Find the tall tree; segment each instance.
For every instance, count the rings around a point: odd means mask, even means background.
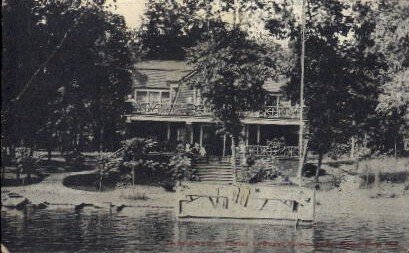
[[[261,110],[264,105],[266,92],[263,88],[264,82],[268,79],[276,76],[282,61],[280,46],[273,42],[264,43],[255,40],[249,36],[249,31],[242,24],[240,19],[236,17],[233,23],[225,23],[218,12],[212,21],[207,24],[208,31],[204,40],[196,46],[189,49],[188,60],[194,67],[194,73],[188,81],[190,85],[200,89],[205,102],[212,110],[219,123],[219,131],[231,137],[232,145],[233,167],[235,168],[236,147],[241,140],[242,126],[241,120],[245,112]],[[239,8],[246,3],[238,1],[237,6],[229,5],[224,6],[218,11],[229,11],[229,8]],[[212,15],[209,9],[204,9],[204,16],[208,19]],[[262,8],[265,6],[261,5],[256,8]]]
[[[44,40],[36,27],[41,21],[41,17],[36,15],[37,7],[34,1],[22,1],[8,0],[3,2],[2,9],[3,20],[2,25],[2,51],[3,55],[2,64],[2,105],[1,109],[2,117],[2,146],[9,146],[12,151],[21,139],[32,140],[32,134],[38,122],[36,117],[42,113],[33,113],[32,107],[21,104],[16,104],[15,99],[24,87],[27,81],[35,70],[35,67],[43,60],[41,50],[39,46]],[[27,109],[28,110],[26,116],[21,112]],[[34,99],[35,102],[41,103],[43,101]]]
[[[19,28],[14,22],[15,16],[22,15],[18,1],[9,0],[4,11],[5,21],[3,25],[9,33],[3,35],[7,43],[3,47],[3,51],[7,51],[11,61],[3,61],[3,68],[8,73],[12,71],[14,65],[21,66],[12,74],[2,76],[4,81],[2,85],[5,102],[13,113],[11,115],[23,124],[19,124],[14,120],[8,120],[5,135],[15,137],[14,144],[18,139],[29,140],[36,139],[41,142],[51,143],[56,140],[68,144],[67,149],[77,148],[87,142],[97,146],[109,146],[121,128],[121,116],[125,108],[125,99],[130,89],[130,70],[132,66],[129,47],[130,34],[126,29],[123,17],[113,14],[107,10],[97,1],[53,1],[49,0],[39,1],[23,1],[31,4],[29,20],[31,25],[30,30]],[[19,38],[13,36],[13,31],[21,31],[23,37],[27,39],[30,46],[17,44]],[[28,61],[18,58],[14,63],[12,58],[20,55],[32,60]],[[26,77],[16,82],[13,76]],[[54,136],[49,140],[41,140],[45,136]],[[14,131],[14,135],[10,133],[10,129]],[[25,68],[28,64],[32,68]]]
[[[186,49],[196,45],[198,41],[202,38],[205,31],[205,23],[200,19],[195,19],[195,14],[196,10],[204,6],[204,1],[200,0],[183,1],[173,0],[149,0],[147,4],[147,9],[144,21],[138,33],[139,44],[140,50],[144,58],[149,59],[176,60],[181,60],[185,58],[186,54]]]
[[[377,28],[372,34],[375,43],[371,50],[376,52],[380,52],[386,57],[386,70],[384,74],[383,84],[379,98],[379,103],[377,109],[384,127],[379,128],[376,136],[378,140],[383,140],[386,145],[385,149],[393,149],[396,156],[398,149],[403,147],[402,142],[404,137],[409,138],[409,61],[408,57],[409,51],[409,3],[406,1],[400,1],[396,0],[390,1],[386,1],[380,0],[375,7],[378,15],[376,17]]]
[[[324,153],[328,152],[335,137],[341,133],[347,123],[348,101],[349,97],[348,88],[345,81],[345,67],[346,62],[343,57],[341,49],[342,43],[341,38],[347,35],[350,30],[350,26],[351,20],[343,13],[347,6],[342,1],[329,1],[321,0],[319,1],[307,1],[306,12],[305,46],[306,50],[305,55],[305,113],[309,131],[308,135],[309,141],[308,148],[318,154],[318,166],[320,169]],[[289,44],[296,56],[296,62],[288,73],[290,80],[284,90],[289,97],[294,101],[299,101],[300,92],[300,69],[301,43],[300,39],[301,35],[300,24],[288,25],[291,28]]]

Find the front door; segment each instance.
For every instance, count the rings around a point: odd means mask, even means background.
[[[205,148],[208,155],[213,156],[221,157],[224,156],[230,156],[231,154],[231,141],[230,137],[218,134],[216,134],[217,129],[216,125],[211,124],[213,125],[208,124],[210,125],[203,125],[203,145]]]

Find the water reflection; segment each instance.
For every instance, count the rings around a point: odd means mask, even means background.
[[[405,244],[409,239],[409,223],[401,218],[382,217],[363,219],[348,218],[335,220],[330,217],[320,222],[313,228],[296,230],[293,226],[248,222],[198,221],[177,221],[172,210],[146,209],[129,209],[123,213],[110,215],[106,210],[85,210],[81,212],[75,212],[71,209],[63,210],[42,210],[22,212],[18,211],[2,210],[1,221],[1,229],[2,241],[12,252],[338,252],[377,252],[404,251]]]

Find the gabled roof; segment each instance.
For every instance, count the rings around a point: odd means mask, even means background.
[[[135,69],[142,74],[142,77],[135,77],[133,83],[133,87],[138,88],[148,88],[165,89],[169,88],[170,83],[174,83],[180,81],[183,77],[187,75],[191,72],[193,68],[182,61],[167,61],[154,60],[150,61],[139,62],[135,65]],[[285,84],[286,80],[282,78],[278,80],[269,79],[265,82],[264,87],[267,91],[271,92],[276,93],[280,92],[281,87]]]
[[[266,80],[263,86],[264,89],[268,91],[273,93],[277,93],[281,92],[281,87],[282,87],[286,84],[287,80],[285,78],[281,78],[277,80],[271,78],[267,80]]]
[[[134,66],[136,70],[143,75],[142,78],[135,78],[133,83],[134,87],[143,88],[169,88],[169,83],[178,82],[182,77],[186,75],[192,70],[186,63],[179,61],[159,61],[146,61],[138,63]]]

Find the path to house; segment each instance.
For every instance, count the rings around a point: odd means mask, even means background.
[[[50,207],[73,206],[83,204],[92,204],[97,207],[108,207],[110,203],[116,206],[124,205],[134,207],[154,207],[169,208],[173,207],[173,200],[168,197],[174,195],[159,187],[143,186],[136,186],[132,188],[112,190],[113,191],[98,192],[79,190],[70,188],[63,185],[63,180],[69,176],[94,173],[98,170],[86,170],[88,171],[52,174],[39,183],[31,185],[15,187],[2,187],[2,199],[10,192],[21,195],[29,200],[33,204],[37,205],[44,202],[48,202]],[[142,195],[146,196],[148,200],[137,200],[129,199],[135,196],[142,196]]]
[[[134,188],[118,189],[112,191],[100,192],[96,192],[72,189],[63,185],[64,178],[75,175],[94,173],[97,170],[87,170],[89,171],[62,173],[52,174],[39,183],[27,186],[13,187],[2,187],[2,203],[10,192],[21,195],[26,198],[32,203],[36,205],[45,202],[49,202],[49,208],[73,207],[83,204],[89,204],[99,208],[108,208],[109,204],[117,206],[124,205],[128,207],[141,208],[164,208],[168,209],[173,208],[175,201],[175,194],[166,191],[160,187],[144,186],[135,186]],[[385,216],[404,216],[409,218],[409,193],[404,188],[404,184],[384,184],[376,189],[359,189],[347,186],[327,191],[317,191],[317,217],[340,216],[344,217],[349,215],[358,216],[372,216],[376,215]],[[140,196],[142,195],[146,196],[148,200],[142,200],[134,196]],[[129,213],[135,212],[131,208],[127,208]]]

